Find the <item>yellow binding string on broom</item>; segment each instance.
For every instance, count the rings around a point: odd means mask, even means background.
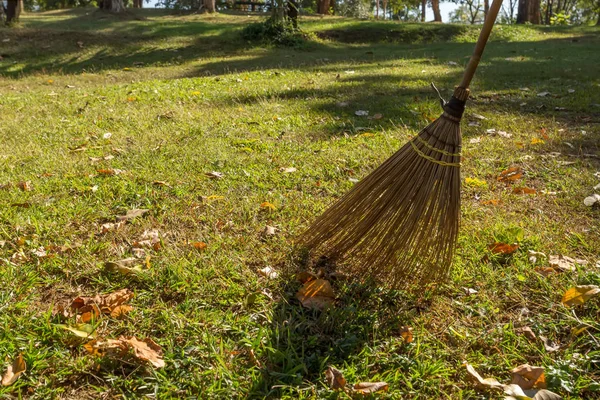
[[[459,157],[462,155],[459,153],[454,153],[448,152],[442,149],[439,149],[433,146],[419,136],[416,136],[415,139],[419,140],[424,146],[433,151],[435,151],[441,154],[455,157]]]
[[[414,142],[415,141],[410,141],[410,143],[413,148],[418,155],[429,161],[442,166],[460,167],[462,163],[454,163],[446,162],[441,160],[437,160],[425,154],[419,149],[417,147]]]

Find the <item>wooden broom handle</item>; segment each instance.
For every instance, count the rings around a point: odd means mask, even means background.
[[[486,17],[472,56],[464,73],[462,81],[459,86],[466,89],[468,88],[477,68],[483,52],[498,14],[503,0],[494,0],[490,8],[489,9]]]

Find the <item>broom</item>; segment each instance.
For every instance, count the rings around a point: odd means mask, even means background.
[[[397,288],[443,281],[448,275],[456,245],[459,226],[461,141],[460,121],[469,95],[469,86],[477,67],[503,0],[494,0],[488,12],[473,54],[464,73],[461,84],[456,88],[450,101],[446,103],[442,100],[443,114],[424,129],[373,172],[359,182],[344,196],[323,213],[300,237],[299,243],[332,259],[342,261],[359,275],[382,280]]]

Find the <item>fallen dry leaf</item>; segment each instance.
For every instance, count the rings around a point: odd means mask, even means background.
[[[527,364],[523,364],[511,370],[512,376],[512,380],[511,384],[515,384],[526,390],[534,388],[545,389],[546,385],[545,376],[543,367],[539,367],[531,366]]]
[[[134,275],[139,273],[143,271],[141,266],[137,264],[139,260],[133,257],[113,262],[105,262],[104,267],[107,271],[112,272],[116,272],[120,273],[124,275]]]
[[[110,169],[98,169],[96,170],[99,175],[104,176],[112,176],[121,174],[125,172],[124,170],[116,169],[108,168]]]
[[[303,306],[307,308],[323,310],[323,309],[333,305],[335,296],[333,289],[328,281],[323,279],[316,279],[307,282],[297,293],[296,296]]]
[[[276,209],[275,205],[271,204],[273,203],[267,202],[266,201],[260,204],[261,209],[266,210],[272,211]]]
[[[2,378],[2,386],[9,386],[13,384],[19,377],[22,373],[26,371],[26,363],[23,358],[22,354],[19,354],[13,361],[11,365],[9,365],[5,373]]]
[[[210,172],[205,174],[205,175],[210,178],[213,179],[222,179],[224,176],[224,174],[220,172],[214,171]]]
[[[497,199],[490,199],[492,200],[487,200],[482,202],[482,204],[487,205],[491,205],[496,206],[502,203],[501,202],[501,201]]]
[[[498,181],[507,182],[512,182],[517,180],[521,178],[523,174],[522,175],[522,170],[518,167],[512,167],[508,169],[501,172],[501,173],[497,178]]]
[[[361,382],[355,384],[353,388],[357,392],[363,394],[368,394],[375,393],[381,391],[388,391],[389,385],[385,382]]]
[[[531,188],[525,187],[517,187],[519,188],[514,188],[513,191],[514,194],[536,194],[537,192],[536,190]]]
[[[536,336],[534,332],[532,331],[530,327],[526,326],[524,327],[523,327],[515,329],[516,332],[521,334],[531,341],[535,341],[536,340]]]
[[[17,183],[17,187],[23,191],[30,191],[32,190],[32,186],[30,181],[24,181]]]
[[[547,337],[543,336],[540,335],[539,337],[542,341],[547,352],[554,352],[560,349],[560,345],[553,343],[550,342]]]
[[[263,233],[264,236],[272,236],[276,235],[277,228],[267,225],[264,230]]]
[[[140,239],[140,240],[134,242],[132,246],[134,248],[150,248],[156,251],[160,250],[161,246],[160,235],[158,230],[145,230]]]
[[[148,362],[157,368],[161,368],[165,366],[165,362],[162,358],[162,348],[151,339],[147,338],[142,341],[133,336],[131,337],[124,337],[122,336],[117,339],[105,339],[93,340],[85,344],[84,347],[89,353],[97,356],[114,355],[123,356],[128,350],[132,350],[134,357],[145,362]]]
[[[80,323],[82,324],[77,324],[73,326],[66,325],[60,324],[54,325],[60,328],[67,330],[79,337],[86,338],[93,338],[96,336],[94,332],[94,328],[91,324]]]
[[[165,181],[153,181],[153,185],[158,186],[162,186],[171,187],[169,183]]]
[[[142,216],[150,211],[149,209],[131,209],[133,210],[128,210],[125,215],[121,216],[116,217],[120,221],[125,221],[132,220],[138,217]]]
[[[567,256],[559,255],[549,255],[549,264],[552,268],[563,271],[576,271],[575,264],[584,265],[588,263],[586,260],[576,259]]]
[[[543,144],[545,143],[544,140],[537,138],[533,137],[535,138],[532,138],[530,143],[533,145],[539,144]]]
[[[333,367],[329,366],[326,371],[325,374],[328,384],[330,388],[336,390],[344,388],[346,384],[346,380],[343,375],[340,371]]]
[[[402,326],[400,329],[400,334],[403,339],[404,339],[405,343],[412,343],[413,341],[413,328],[408,326]]]
[[[383,118],[383,115],[381,113],[377,113],[373,115],[372,119],[377,120],[379,120]]]
[[[272,279],[273,279],[277,278],[278,274],[278,272],[271,267],[269,266],[265,267],[265,268],[258,270],[259,274],[267,278]]]
[[[124,340],[133,348],[134,354],[137,358],[141,360],[150,362],[153,366],[157,368],[161,368],[165,366],[165,362],[162,358],[162,348],[151,339],[147,338],[141,341],[134,337],[131,337]]]
[[[497,242],[488,246],[488,248],[493,252],[491,253],[498,254],[509,255],[514,253],[519,248],[519,244],[512,244],[514,245],[507,244],[505,243]]]
[[[101,233],[104,234],[111,231],[115,231],[119,229],[125,225],[125,221],[124,220],[116,223],[106,223],[101,225]]]
[[[282,168],[281,167],[280,172],[285,173],[292,173],[297,171],[298,170],[294,167],[288,167],[286,168]]]
[[[542,389],[534,393],[530,393],[527,390],[526,394],[530,396],[533,394],[532,399],[535,400],[562,400],[562,397],[559,395],[546,389]]]
[[[74,299],[71,304],[71,309],[81,312],[87,308],[85,307],[96,306],[99,312],[99,313],[113,315],[114,312],[117,315],[121,315],[129,311],[133,308],[130,306],[122,307],[134,297],[134,293],[129,289],[122,289],[111,293],[103,295],[97,295],[93,297],[83,297],[81,296]]]
[[[591,298],[597,295],[600,291],[600,287],[593,285],[583,285],[579,286],[573,287],[566,291],[562,299],[562,303],[566,306],[582,305]]]
[[[192,245],[196,250],[205,250],[207,248],[207,244],[204,242],[193,242]]]
[[[493,378],[482,378],[480,374],[469,364],[464,364],[471,380],[475,384],[475,388],[480,389],[502,389],[504,385],[503,385]]]

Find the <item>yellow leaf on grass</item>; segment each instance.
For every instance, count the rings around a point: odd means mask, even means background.
[[[354,384],[354,390],[359,393],[363,394],[367,394],[374,393],[381,391],[388,391],[389,385],[385,382],[363,382]]]
[[[503,385],[493,378],[482,378],[480,374],[469,364],[465,364],[470,380],[475,384],[475,388],[480,389],[502,389],[504,385]]]
[[[128,258],[114,262],[105,262],[104,267],[107,271],[112,272],[118,272],[124,275],[134,275],[142,272],[143,270],[141,266],[136,264],[139,260],[135,258]]]
[[[77,324],[74,326],[70,326],[62,324],[57,324],[56,326],[63,329],[67,330],[79,337],[86,338],[93,338],[96,336],[94,332],[94,327],[89,324]]]
[[[533,145],[540,144],[546,143],[544,141],[544,140],[537,138],[532,138],[530,143]]]
[[[322,279],[316,279],[307,282],[297,293],[296,296],[304,307],[314,309],[323,309],[333,305],[335,296],[334,292],[329,281]]]
[[[267,202],[266,201],[260,204],[261,209],[268,210],[272,211],[276,209],[275,205],[271,204],[273,203]]]
[[[23,357],[20,353],[13,361],[11,365],[9,365],[5,373],[2,378],[2,386],[9,386],[13,384],[18,378],[22,373],[26,371],[26,363],[23,358]]]
[[[593,285],[583,285],[579,286],[573,287],[566,291],[562,299],[562,303],[566,306],[582,305],[591,298],[599,294],[600,292],[600,287]]]
[[[335,368],[329,366],[326,371],[325,374],[328,384],[330,388],[335,390],[344,388],[346,384],[346,380],[341,372]]]
[[[469,186],[475,187],[486,188],[488,185],[486,181],[478,179],[479,178],[471,178],[467,177],[466,179],[465,177],[465,184]]]
[[[523,364],[515,368],[511,371],[513,378],[511,384],[515,384],[521,387],[522,389],[527,390],[534,388],[546,389],[546,383],[544,371],[544,367],[539,367],[531,366],[527,364]]]

